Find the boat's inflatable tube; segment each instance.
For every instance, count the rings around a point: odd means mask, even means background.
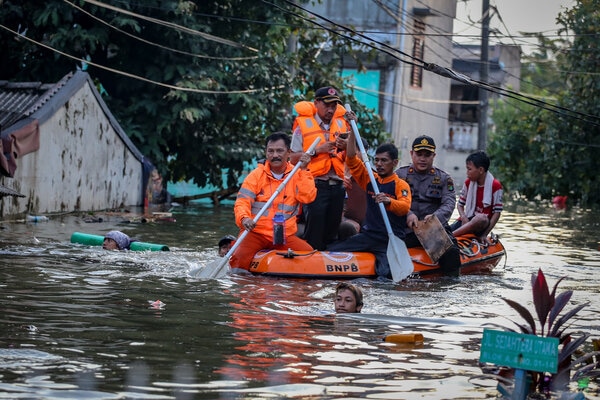
[[[371,278],[376,277],[376,267],[375,256],[370,253],[361,252],[295,251],[289,250],[285,252],[274,250],[263,250],[257,252],[251,263],[249,270],[252,274],[286,277],[328,279],[340,279]],[[505,254],[505,250],[502,244],[496,237],[490,237],[485,245],[479,243],[474,235],[468,235],[457,238],[461,261],[460,274],[490,272],[500,261]],[[434,263],[422,247],[408,248],[415,274],[420,276],[441,274],[445,274],[438,264]]]
[[[367,277],[371,278],[376,277],[375,262],[375,256],[371,253],[357,252],[299,251],[289,250],[285,252],[274,250],[263,250],[256,253],[248,271],[257,274],[263,274],[273,276],[280,276],[304,278],[334,279]]]
[[[96,246],[103,246],[104,237],[99,235],[88,234],[79,232],[74,232],[71,237],[71,243],[76,243],[85,245]],[[130,250],[135,251],[169,251],[168,246],[161,244],[157,244],[135,241],[130,244]]]

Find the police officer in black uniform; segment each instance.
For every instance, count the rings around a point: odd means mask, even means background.
[[[423,135],[418,137],[413,141],[411,153],[412,164],[401,167],[395,173],[409,184],[412,192],[412,198],[411,209],[407,216],[407,229],[405,241],[407,247],[417,247],[421,245],[418,239],[412,230],[418,220],[422,220],[429,215],[435,214],[448,233],[453,244],[440,258],[438,262],[441,268],[448,274],[457,274],[460,266],[460,251],[448,223],[456,204],[456,198],[454,184],[451,176],[442,170],[433,166],[436,146],[434,141],[430,136]]]

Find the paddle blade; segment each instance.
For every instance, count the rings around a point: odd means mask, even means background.
[[[191,271],[190,271],[189,275],[195,278],[202,279],[218,279],[223,277],[227,274],[228,268],[228,258],[223,257],[222,259],[212,261],[205,266],[201,268],[197,268]]]
[[[389,238],[387,252],[387,256],[392,276],[393,282],[399,282],[405,279],[414,272],[414,266],[406,245],[404,241],[390,233]]]

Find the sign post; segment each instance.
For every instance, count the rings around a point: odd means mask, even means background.
[[[558,338],[552,337],[543,337],[506,331],[500,331],[488,329],[484,329],[480,355],[480,361],[515,368],[515,384],[511,398],[514,400],[519,399],[525,399],[527,394],[526,375],[525,371],[531,371],[557,373],[558,364]]]

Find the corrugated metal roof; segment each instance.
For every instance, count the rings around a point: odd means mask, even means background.
[[[0,185],[0,197],[8,196],[21,197],[26,197],[26,196],[10,188]]]
[[[37,119],[41,125],[55,113],[57,109],[67,103],[73,94],[80,89],[83,85],[88,84],[95,98],[107,117],[110,123],[127,147],[139,161],[143,161],[144,157],[124,131],[105,103],[88,74],[80,70],[66,74],[59,82],[52,84],[43,84],[39,82],[31,82],[19,83],[0,81],[0,136],[5,136],[27,123],[27,119]]]
[[[16,82],[0,81],[0,131],[11,126],[20,120],[28,117],[43,106],[61,88],[74,75],[71,73],[64,77],[58,83],[44,84],[40,82]]]

